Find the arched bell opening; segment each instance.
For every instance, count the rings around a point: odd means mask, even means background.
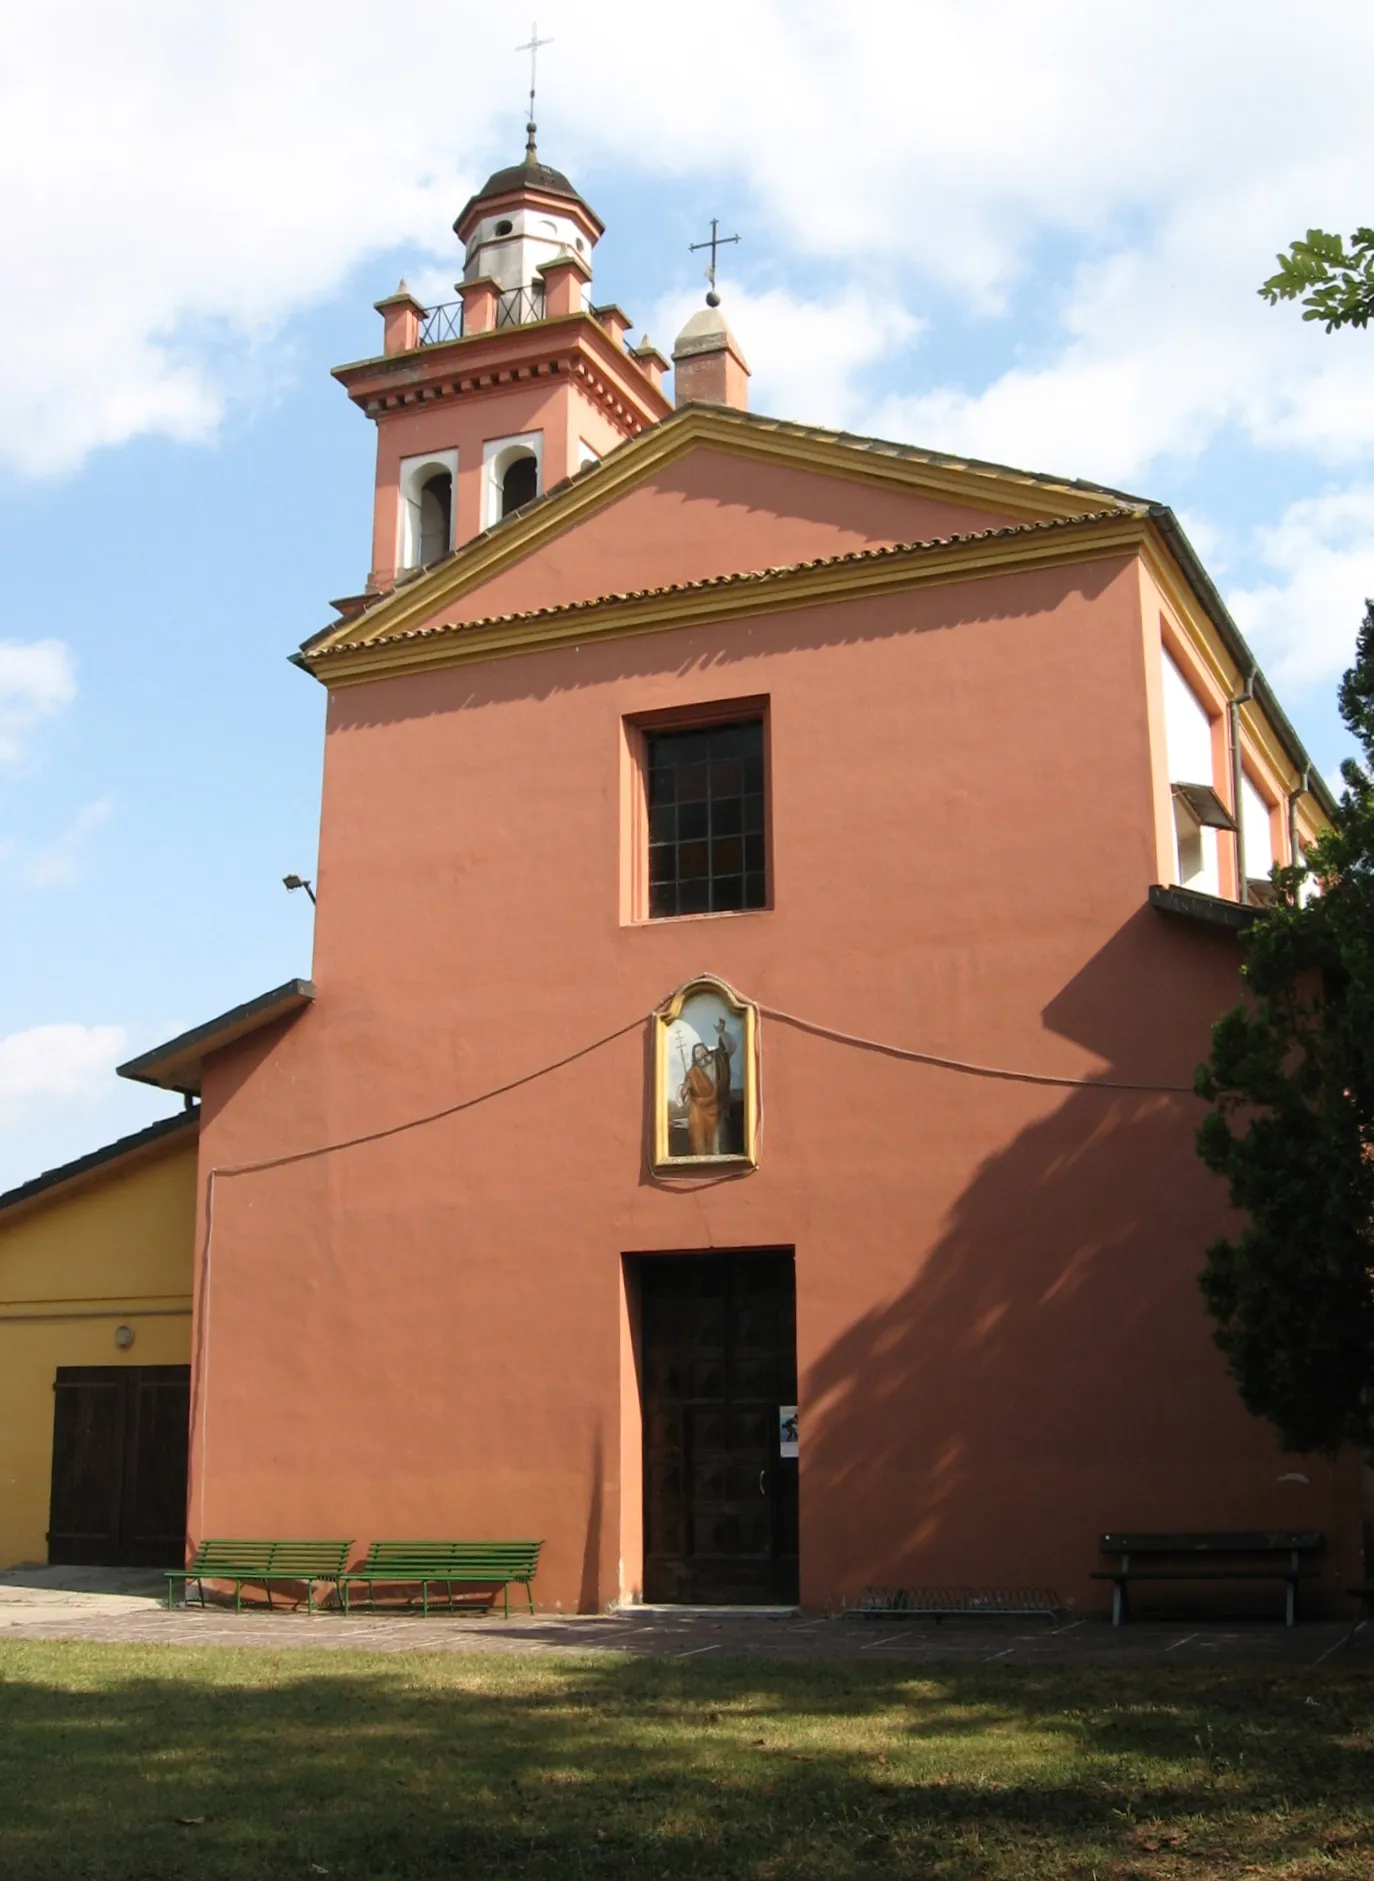
[[[503,518],[532,500],[538,493],[538,463],[533,453],[524,453],[513,458],[503,471],[501,482],[501,514]]]
[[[453,480],[450,471],[442,470],[429,475],[421,487],[419,505],[419,564],[426,565],[447,555],[452,545]]]
[[[445,558],[455,545],[455,499],[458,452],[450,448],[400,460],[398,485],[397,569],[414,570]]]

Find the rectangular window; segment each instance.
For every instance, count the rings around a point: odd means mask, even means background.
[[[1212,717],[1166,649],[1162,657],[1165,738],[1176,836],[1176,879],[1181,886],[1212,895],[1221,893],[1217,830],[1234,828],[1234,822],[1214,787],[1215,760]]]
[[[1248,776],[1243,775],[1241,791],[1243,850],[1249,900],[1265,900],[1271,887],[1268,878],[1277,861],[1273,838],[1273,825],[1270,807]]]
[[[648,915],[652,918],[756,909],[766,906],[764,729],[761,717],[702,727],[645,732],[648,833]]]

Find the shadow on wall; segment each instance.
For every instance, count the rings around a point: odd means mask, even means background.
[[[940,588],[853,598],[730,620],[723,633],[719,626],[683,625],[669,637],[655,633],[603,640],[594,634],[584,647],[566,646],[548,651],[540,658],[509,658],[395,679],[382,686],[346,687],[330,695],[328,724],[332,733],[395,724],[520,701],[534,701],[627,679],[716,675],[729,686],[731,667],[782,651],[808,651],[1040,619],[1066,601],[1098,602],[1129,565],[1119,554],[1096,562],[1007,573]]]
[[[599,1581],[604,1513],[604,1438],[601,1424],[598,1420],[593,1438],[589,1462],[590,1492],[580,1580],[578,1612],[583,1613],[597,1612],[600,1608]]]
[[[1226,1222],[1224,1191],[1197,1160],[1192,1141],[1203,1107],[1192,1097],[1079,1088],[982,1164],[950,1216],[905,1293],[857,1321],[808,1371],[802,1541],[807,1606],[833,1606],[866,1586],[1048,1586],[1080,1606],[1103,1607],[1096,1538],[1104,1529],[1322,1528],[1328,1533],[1327,1577],[1338,1579],[1329,1465],[1284,1458],[1269,1427],[1246,1414],[1216,1347],[1196,1282],[1207,1242]],[[1206,1048],[1209,1022],[1236,999],[1238,957],[1233,936],[1188,930],[1147,908],[1130,920],[1043,1011],[1047,1026],[1108,1058],[1102,1079],[1185,1085]],[[1263,1583],[1254,1594],[1268,1612],[1278,1597]]]

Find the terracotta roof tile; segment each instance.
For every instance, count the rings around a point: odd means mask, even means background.
[[[562,618],[608,606],[763,583],[804,572],[919,556],[950,547],[1041,535],[1138,514],[1137,510],[1123,503],[1082,514],[858,550],[755,570],[724,573],[690,581],[624,591],[610,591],[582,600],[452,622],[431,622],[421,626],[302,650],[301,662],[315,663],[364,649],[429,639],[441,635],[476,632],[488,627],[542,619]]]

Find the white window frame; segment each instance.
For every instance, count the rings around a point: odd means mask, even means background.
[[[483,483],[482,528],[491,528],[501,520],[502,483],[509,466],[520,457],[532,456],[536,464],[536,494],[542,494],[544,487],[542,455],[543,447],[543,431],[537,431],[487,441],[483,447]]]
[[[458,450],[454,448],[431,452],[402,459],[399,466],[396,553],[396,566],[399,571],[419,567],[420,531],[420,503],[423,486],[435,473],[447,472],[452,480],[449,552],[455,545],[457,513]]]

